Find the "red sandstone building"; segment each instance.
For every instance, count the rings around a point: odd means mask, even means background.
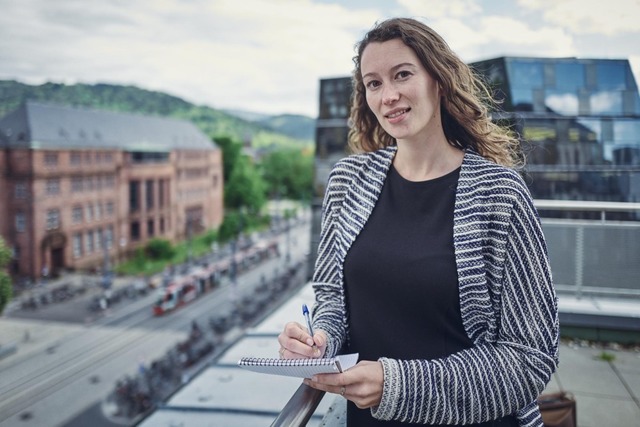
[[[106,254],[110,260],[121,259],[156,236],[175,241],[204,229],[217,228],[223,220],[223,197],[222,152],[211,140],[190,122],[173,119],[66,107],[29,102],[0,120],[0,233],[14,253],[13,274],[35,278],[45,273],[54,274],[62,269],[82,270],[102,266]]]

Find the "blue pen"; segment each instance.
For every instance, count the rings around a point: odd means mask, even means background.
[[[312,326],[308,308],[306,304],[302,304],[302,311],[306,321],[309,333],[313,339],[314,334]]]

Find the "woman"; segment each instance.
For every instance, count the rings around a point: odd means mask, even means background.
[[[558,363],[558,330],[557,307],[542,229],[528,190],[517,172],[516,139],[491,122],[484,102],[491,99],[483,85],[432,29],[413,19],[390,19],[375,26],[358,45],[351,114],[350,146],[358,153],[336,163],[330,176],[324,200],[321,238],[313,281],[316,299],[313,311],[313,338],[300,323],[288,323],[279,337],[281,358],[329,357],[341,352],[359,352],[361,362],[344,373],[319,375],[305,382],[312,387],[341,395],[348,399],[347,426],[420,424],[435,425],[542,426],[535,398],[543,391]]]

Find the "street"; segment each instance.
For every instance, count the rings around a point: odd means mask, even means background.
[[[87,316],[87,301],[73,300],[30,313],[31,320],[19,320],[19,313],[11,317],[12,322],[24,321],[30,331],[25,338],[25,347],[32,341],[49,339],[48,345],[38,351],[24,352],[20,350],[0,361],[0,427],[17,426],[68,426],[85,425],[89,416],[93,425],[114,425],[117,420],[96,418],[101,412],[105,412],[105,397],[113,391],[116,380],[134,375],[143,367],[166,354],[168,350],[187,337],[194,321],[205,329],[212,315],[229,310],[231,306],[252,295],[257,286],[304,259],[309,249],[309,221],[305,220],[296,224],[288,234],[284,232],[279,235],[280,256],[266,260],[238,277],[236,289],[228,282],[196,299],[186,306],[161,317],[153,316],[152,305],[156,298],[155,292],[119,304],[108,310],[104,316]],[[61,313],[66,313],[67,323],[51,323],[52,319],[46,317],[47,311],[58,314],[54,320],[60,320]],[[40,328],[56,331],[57,337],[43,337]],[[291,260],[287,261],[287,247]]]

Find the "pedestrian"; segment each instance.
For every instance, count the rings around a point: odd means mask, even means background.
[[[42,277],[42,284],[45,285],[47,284],[49,273],[49,269],[47,265],[48,264],[44,264],[42,268],[42,273],[41,271]]]
[[[491,96],[485,86],[434,30],[415,19],[396,18],[377,23],[357,45],[350,119],[349,145],[354,153],[334,165],[325,192],[319,249],[312,281],[316,299],[312,312],[313,337],[297,322],[288,323],[278,338],[282,358],[332,357],[340,352],[359,353],[359,364],[343,373],[318,375],[304,381],[308,386],[347,398],[347,426],[422,424],[480,426],[543,426],[536,398],[545,388],[558,364],[558,328],[557,303],[542,229],[528,189],[517,171],[524,163],[513,134],[490,121]]]

